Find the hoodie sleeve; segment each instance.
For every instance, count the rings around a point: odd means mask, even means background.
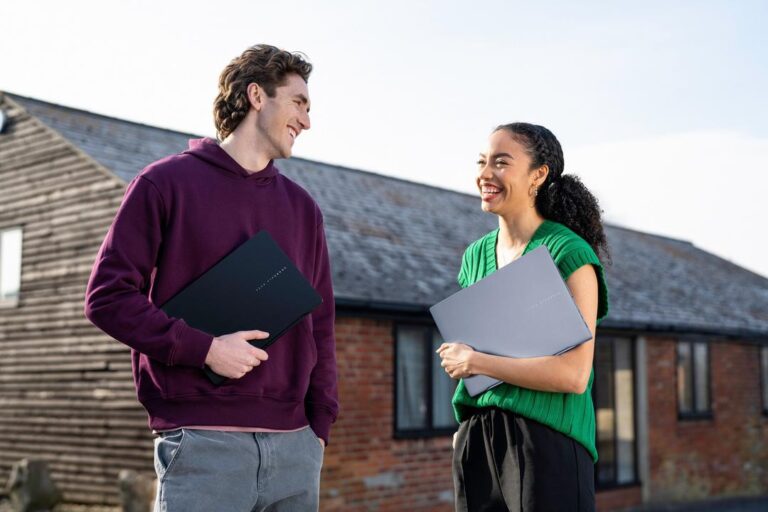
[[[309,387],[305,401],[307,416],[311,427],[316,435],[328,443],[331,424],[335,421],[339,411],[334,327],[335,315],[335,308],[330,265],[323,224],[322,220],[316,229],[315,264],[313,285],[323,299],[323,303],[312,313],[313,334],[317,349],[317,362],[310,377]]]
[[[147,178],[140,175],[128,185],[124,198],[98,253],[87,287],[85,302],[85,317],[110,336],[149,357],[168,365],[182,365],[202,368],[213,338],[208,334],[190,327],[182,320],[170,318],[150,301],[148,296],[156,260],[161,247],[166,214],[162,197],[154,184]]]

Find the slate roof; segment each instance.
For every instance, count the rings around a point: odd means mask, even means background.
[[[455,280],[463,250],[468,244],[496,226],[496,218],[480,211],[478,197],[362,171],[299,158],[277,162],[282,172],[311,192],[324,212],[338,305],[369,309],[419,313],[459,288]],[[602,327],[638,330],[730,335],[768,341],[768,280],[698,248],[687,242],[609,225],[605,227],[614,263],[607,268],[612,308]],[[6,93],[12,100],[127,182],[150,162],[185,149],[192,135],[130,122]]]

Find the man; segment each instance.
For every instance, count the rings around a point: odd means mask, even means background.
[[[132,348],[133,373],[139,400],[148,412],[150,426],[159,436],[155,442],[155,465],[159,481],[156,511],[297,511],[318,509],[319,478],[325,444],[338,411],[334,332],[334,302],[322,214],[308,193],[279,172],[272,159],[290,157],[295,139],[310,126],[307,80],[312,68],[302,57],[264,44],[249,48],[223,70],[213,112],[220,144],[211,139],[190,140],[189,150],[148,165],[129,185],[121,206],[97,256],[87,290],[85,314],[98,328]],[[247,340],[267,338],[268,334],[257,329],[215,337],[188,326],[182,319],[171,318],[157,308],[258,231],[266,229],[323,298],[323,304],[265,351],[251,346]],[[205,365],[230,380],[218,387],[209,382],[203,371]]]

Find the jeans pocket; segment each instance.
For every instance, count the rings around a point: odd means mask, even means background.
[[[321,461],[324,454],[325,448],[322,441],[314,432],[311,427],[306,427],[302,432],[307,436],[311,438],[313,444],[319,453]]]
[[[188,432],[183,429],[179,429],[162,433],[159,437],[154,440],[155,445],[155,468],[159,479],[162,480],[170,471],[178,459],[184,445],[184,441],[188,438]]]

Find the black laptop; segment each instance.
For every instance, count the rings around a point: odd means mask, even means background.
[[[171,317],[183,319],[190,326],[212,335],[217,336],[241,331],[258,329],[270,333],[269,339],[248,341],[254,346],[264,349],[271,345],[284,333],[322,303],[322,299],[293,263],[266,231],[261,231],[238,247],[167,302],[160,308]],[[206,374],[213,383],[220,384],[227,379],[205,367]]]

